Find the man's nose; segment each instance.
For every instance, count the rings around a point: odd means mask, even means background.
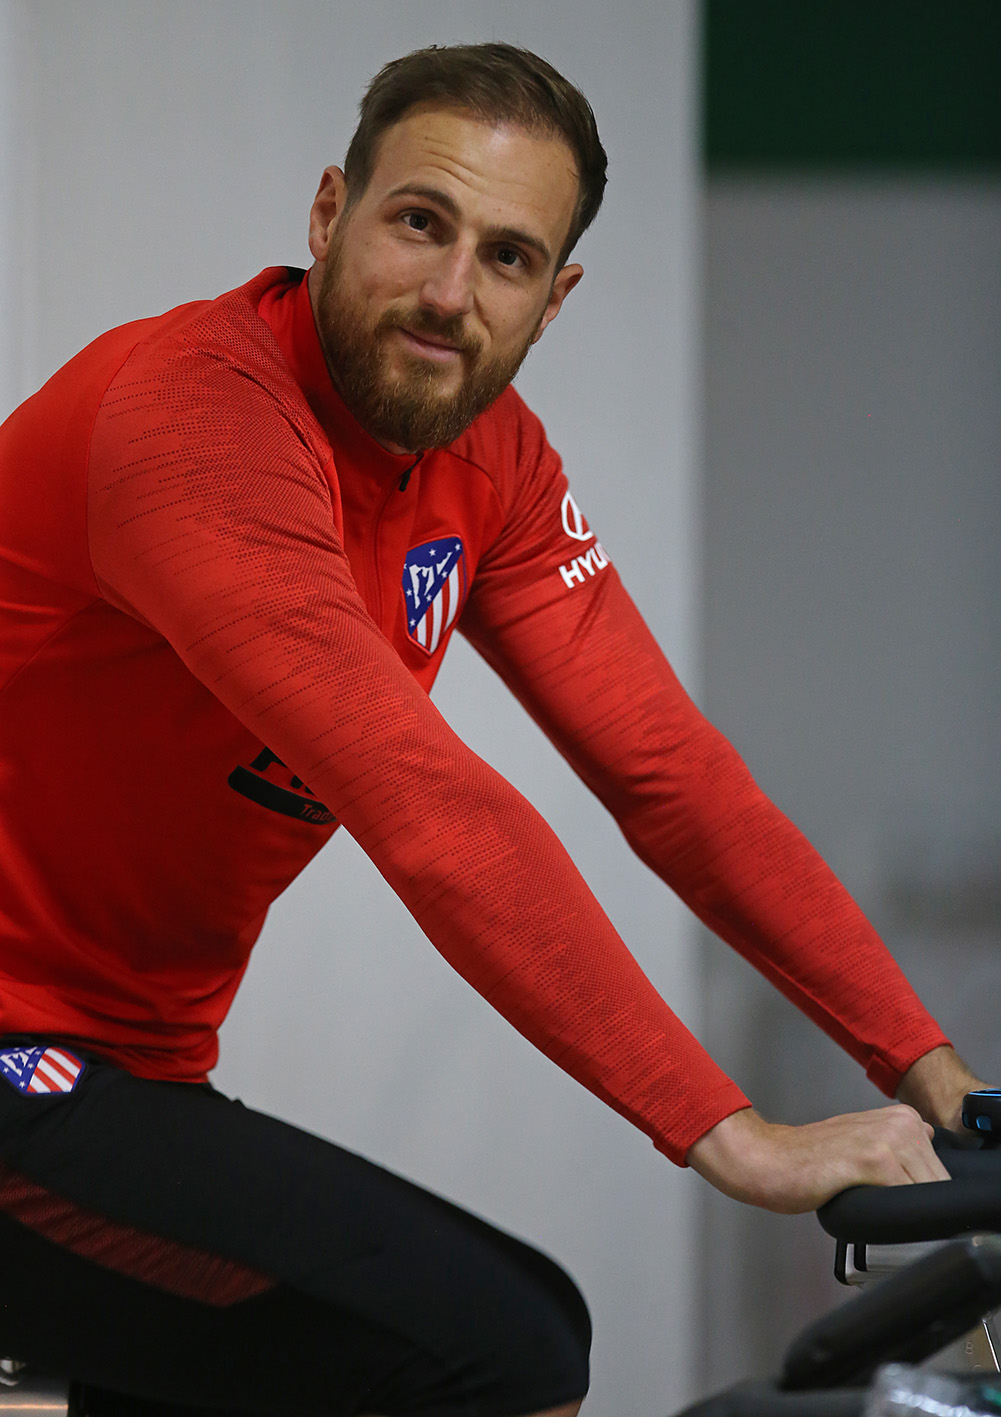
[[[439,250],[432,269],[426,273],[421,293],[422,303],[444,316],[467,314],[473,307],[475,282],[475,255],[457,242]]]

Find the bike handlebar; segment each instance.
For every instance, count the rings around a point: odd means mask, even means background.
[[[886,1187],[862,1186],[847,1189],[820,1208],[817,1213],[822,1227],[836,1239],[865,1244],[892,1244],[946,1239],[976,1231],[1001,1232],[1001,1148],[979,1149],[952,1133],[938,1129],[933,1144],[952,1179],[948,1181]]]

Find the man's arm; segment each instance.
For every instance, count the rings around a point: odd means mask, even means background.
[[[735,947],[864,1066],[874,1082],[890,1095],[908,1077],[918,1110],[939,1122],[936,1098],[916,1086],[925,1069],[910,1067],[933,1050],[955,1056],[861,911],[807,841],[759,789],[736,752],[703,717],[685,693],[594,539],[585,545],[582,522],[566,516],[566,485],[554,456],[530,418],[525,443],[537,460],[509,504],[506,526],[482,563],[461,628],[618,821],[634,850],[715,932]],[[746,1188],[758,1203],[793,1210],[842,1185],[901,1174],[889,1155],[898,1151],[898,1130],[905,1127],[919,1157],[912,1172],[943,1176],[917,1115],[898,1108],[861,1118],[836,1119],[807,1130],[772,1127],[747,1110],[722,1121],[688,1157],[731,1194]],[[789,1184],[772,1193],[769,1179],[789,1172]],[[950,1114],[960,1081],[952,1069]],[[762,1168],[755,1181],[746,1165]]]

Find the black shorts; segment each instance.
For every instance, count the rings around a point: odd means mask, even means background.
[[[152,1414],[176,1406],[208,1412],[279,1414],[434,1414],[438,1417],[512,1417],[580,1399],[586,1390],[590,1324],[576,1286],[550,1259],[474,1216],[345,1150],[226,1098],[208,1086],[140,1080],[69,1044],[86,1065],[71,1092],[22,1093],[8,1071],[0,1075],[0,1354],[108,1392],[93,1409],[117,1412],[115,1392],[145,1399],[119,1410]],[[0,1056],[40,1042],[3,1039]]]

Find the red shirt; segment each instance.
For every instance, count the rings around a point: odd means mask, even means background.
[[[944,1040],[858,909],[800,834],[757,789],[740,758],[689,701],[578,511],[540,424],[510,389],[451,446],[415,457],[387,454],[350,416],[330,384],[301,276],[278,268],[226,295],[111,331],[84,350],[7,420],[0,441],[0,1034],[46,1034],[92,1046],[141,1076],[199,1081],[217,1061],[217,1035],[269,906],[341,823],[359,842],[444,956],[537,1046],[681,1161],[695,1139],[746,1101],[653,990],[547,825],[524,799],[453,734],[426,696],[457,625],[496,669],[618,821],[635,850],[688,904],[854,1055],[887,1092],[913,1060]]]

